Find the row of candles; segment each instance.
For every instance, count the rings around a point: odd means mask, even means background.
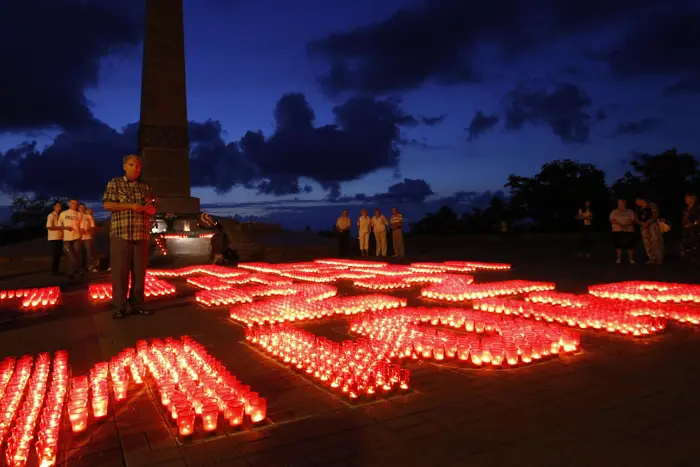
[[[647,316],[639,316],[631,314],[624,308],[617,308],[604,303],[593,303],[585,307],[573,307],[563,306],[546,302],[553,299],[545,295],[535,295],[527,301],[496,297],[473,301],[473,309],[485,312],[517,316],[528,319],[543,320],[549,322],[556,322],[572,327],[587,329],[604,330],[611,333],[619,333],[632,336],[648,336],[663,330],[666,326],[666,319]]]
[[[222,278],[231,278],[242,275],[249,274],[249,271],[240,270],[219,265],[210,264],[190,266],[175,269],[149,269],[147,273],[148,275],[156,277],[168,277],[177,278],[186,277],[194,275],[203,275],[201,274]]]
[[[394,391],[408,389],[410,381],[410,371],[390,362],[385,357],[384,353],[375,349],[367,340],[354,342],[348,341],[337,343],[284,323],[278,324],[250,327],[246,331],[246,339],[272,355],[285,364],[317,380],[330,388],[341,392],[351,399]]]
[[[532,293],[524,298],[532,303],[546,303],[563,307],[576,308],[566,313],[577,313],[577,316],[584,316],[588,313],[593,312],[604,315],[612,319],[617,319],[621,315],[636,317],[649,317],[670,319],[683,323],[700,324],[700,307],[678,302],[656,302],[603,298],[589,294],[575,294],[556,292]],[[589,322],[585,327],[592,327]]]
[[[64,350],[55,353],[52,366],[50,354],[42,353],[34,360],[32,356],[26,355],[17,360],[7,357],[0,365],[0,383],[3,387],[3,394],[0,403],[0,446],[7,439],[4,452],[5,465],[12,467],[22,467],[27,464],[32,442],[36,438],[34,445],[39,465],[49,467],[55,465],[60,427],[60,421],[68,383],[68,369],[67,354]]]
[[[459,308],[438,308],[418,307],[389,312],[375,312],[353,318],[350,325],[351,331],[365,337],[375,349],[389,359],[432,359],[438,361],[455,358],[461,361],[468,361],[477,366],[489,363],[493,366],[527,364],[546,357],[576,351],[580,346],[580,335],[563,327],[492,315],[476,311]],[[457,334],[449,330],[436,329],[437,324],[467,331],[467,334]]]
[[[127,400],[129,381],[138,386],[144,385],[146,375],[150,375],[154,381],[159,399],[169,417],[176,423],[179,435],[185,437],[192,435],[199,424],[204,432],[217,431],[220,413],[230,426],[241,427],[247,417],[253,424],[264,422],[267,415],[267,401],[230,373],[223,364],[208,354],[203,346],[186,335],[180,339],[168,338],[164,340],[138,341],[135,348],[126,349],[109,361],[98,363],[90,371],[90,376],[80,376],[72,379],[68,405],[69,416],[73,432],[78,434],[86,430],[92,413],[92,419],[98,420],[108,416],[110,382],[115,403]]]
[[[589,293],[597,297],[633,301],[638,301],[658,303],[700,303],[700,285],[694,284],[668,283],[660,282],[635,281],[622,282],[589,286]]]
[[[1,290],[0,291],[0,303],[12,300],[20,300],[20,308],[27,310],[31,310],[53,306],[57,305],[60,295],[60,288],[56,286],[50,287]]]
[[[322,300],[310,300],[303,295],[273,299],[247,304],[235,306],[230,309],[230,318],[234,320],[250,326],[268,323],[276,323],[311,320],[335,316],[348,316],[369,311],[395,309],[407,306],[406,299],[386,295],[371,294],[367,295],[335,297]]]
[[[453,275],[447,280],[437,283],[431,284],[421,290],[421,297],[437,300],[457,302],[470,301],[490,297],[517,295],[534,292],[551,290],[555,290],[555,284],[551,282],[544,282],[521,280],[514,280],[482,283],[478,284],[473,284],[471,280]]]
[[[145,282],[145,297],[169,297],[176,294],[176,289],[174,285],[164,280],[147,275]],[[92,301],[97,302],[102,302],[112,300],[112,284],[106,283],[101,283],[99,284],[90,284],[88,287],[88,294]]]
[[[255,298],[262,297],[285,296],[297,296],[300,300],[309,302],[325,299],[337,295],[337,288],[333,286],[324,284],[292,284],[283,286],[269,285],[257,285],[238,288],[207,290],[200,291],[195,294],[195,300],[206,307],[217,306],[232,305],[242,303],[251,303]]]

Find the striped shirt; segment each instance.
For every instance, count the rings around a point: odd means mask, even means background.
[[[137,212],[130,210],[111,212],[110,237],[118,237],[128,241],[150,239],[150,232],[153,220],[151,216],[143,212]],[[104,202],[127,204],[138,204],[145,205],[154,198],[151,187],[146,183],[138,181],[131,181],[125,176],[114,178],[108,182],[103,198]]]
[[[402,228],[403,226],[403,215],[399,213],[397,213],[392,215],[390,221],[391,229],[393,230],[397,230]]]

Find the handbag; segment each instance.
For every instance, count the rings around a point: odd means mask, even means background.
[[[658,223],[661,233],[668,233],[671,229],[670,225],[665,221],[664,220],[660,220]]]

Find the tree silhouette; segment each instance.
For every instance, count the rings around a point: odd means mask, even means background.
[[[529,217],[544,231],[569,231],[575,229],[578,225],[574,215],[587,199],[591,201],[594,213],[604,213],[597,218],[606,218],[610,205],[610,191],[605,182],[605,173],[593,164],[587,163],[580,163],[568,160],[557,160],[544,164],[540,172],[533,177],[510,175],[505,186],[510,192],[511,210],[516,217]],[[596,223],[600,226],[608,224]]]
[[[662,216],[679,228],[684,204],[684,195],[688,192],[697,192],[700,188],[700,174],[698,170],[698,162],[692,155],[685,153],[678,153],[675,148],[658,155],[641,154],[630,162],[630,169],[612,185],[615,196],[631,200],[638,196],[645,197],[657,203]]]

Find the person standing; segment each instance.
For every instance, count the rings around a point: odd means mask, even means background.
[[[152,311],[144,309],[146,271],[149,253],[151,223],[156,211],[152,189],[149,185],[139,180],[143,162],[138,155],[128,155],[123,158],[124,176],[114,178],[108,182],[103,198],[104,210],[111,212],[110,233],[110,254],[114,319],[120,319],[131,313],[150,315]],[[129,278],[131,274],[131,289],[129,293]]]
[[[339,237],[339,254],[341,258],[345,258],[349,256],[349,248],[350,232],[351,220],[348,215],[348,210],[343,210],[340,217],[337,220],[336,225],[336,229],[338,233]]]
[[[648,264],[659,265],[663,263],[664,255],[664,245],[663,236],[659,226],[659,211],[656,204],[647,200],[643,197],[639,197],[634,201],[637,207],[636,216],[637,222],[640,226],[641,236],[646,253],[648,257]]]
[[[359,233],[358,235],[360,248],[362,256],[368,256],[369,240],[370,231],[371,225],[371,220],[368,214],[366,209],[362,209],[360,217],[358,219],[357,225]]]
[[[387,246],[386,229],[388,225],[388,222],[386,218],[381,212],[379,208],[375,208],[375,214],[371,220],[371,227],[375,237],[376,245],[376,255],[386,257],[387,255]]]
[[[612,211],[609,217],[611,223],[614,243],[616,251],[616,263],[621,265],[623,251],[627,251],[630,264],[635,264],[634,257],[634,227],[636,220],[635,212],[627,208],[627,201],[621,198],[617,202],[617,208]]]
[[[60,273],[59,269],[63,248],[63,228],[59,223],[59,218],[62,208],[62,204],[59,202],[54,202],[53,206],[53,210],[47,217],[46,227],[48,234],[48,239],[51,249],[52,256],[51,267],[51,274],[57,277]]]
[[[229,244],[229,240],[222,224],[218,223],[215,226],[215,232],[211,239],[211,253],[213,264],[225,264],[226,260],[224,254]]]
[[[59,224],[63,229],[63,247],[69,258],[71,265],[71,271],[68,277],[71,278],[82,276],[83,273],[81,264],[82,260],[81,223],[82,217],[78,209],[78,201],[74,199],[69,201],[69,209],[62,212],[59,217]]]
[[[85,203],[80,203],[78,209],[82,216],[81,225],[81,240],[84,250],[82,251],[84,259],[82,265],[83,268],[91,272],[96,272],[97,270],[94,265],[94,239],[95,225],[92,208],[86,209]]]
[[[581,221],[581,255],[590,259],[593,242],[593,223],[592,225],[593,214],[591,208],[591,202],[586,200],[583,208],[578,210],[578,213],[576,217],[577,220]]]
[[[404,221],[403,216],[396,207],[392,207],[392,215],[390,220],[390,224],[392,232],[392,241],[394,253],[394,257],[404,257],[404,248],[403,225]]]
[[[700,206],[697,200],[697,195],[693,193],[688,193],[685,197],[686,206],[684,211],[683,220],[682,245],[682,253],[685,260],[695,264],[700,264]]]

